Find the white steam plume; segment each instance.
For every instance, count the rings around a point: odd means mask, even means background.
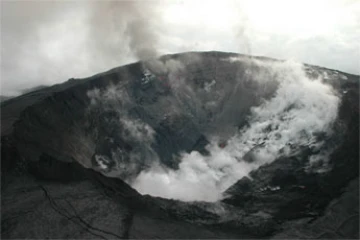
[[[324,143],[316,139],[316,133],[322,133],[331,134],[331,125],[336,118],[339,101],[338,97],[334,94],[331,87],[325,84],[319,79],[311,80],[305,74],[300,64],[290,62],[282,63],[263,63],[255,60],[254,64],[260,64],[274,72],[273,76],[277,76],[279,86],[274,97],[257,107],[252,108],[248,126],[237,133],[229,140],[226,148],[220,148],[215,137],[207,147],[211,156],[204,156],[197,152],[183,153],[181,162],[178,170],[167,169],[162,166],[154,165],[151,169],[141,172],[133,183],[132,186],[142,193],[188,201],[215,201],[221,199],[223,191],[253,170],[266,163],[270,163],[283,153],[285,155],[303,146],[318,148]]]
[[[160,5],[160,1],[1,1],[1,61],[2,94],[9,95],[18,95],[22,89],[29,88],[42,84],[51,84],[61,82],[73,77],[86,77],[132,61],[155,58],[158,54],[158,34],[161,28],[161,16],[158,12]]]
[[[113,147],[109,156],[96,153],[95,157],[98,167],[93,165],[92,167],[106,175],[112,177],[120,177],[125,178],[124,175],[130,175],[137,171],[139,167],[143,167],[150,166],[151,162],[158,162],[158,156],[151,147],[151,144],[154,140],[154,136],[155,132],[153,128],[145,122],[131,117],[128,113],[129,108],[133,104],[126,90],[126,83],[120,83],[116,85],[110,85],[105,89],[101,90],[97,88],[88,91],[87,95],[90,100],[90,105],[88,106],[88,110],[91,119],[92,110],[101,108],[104,111],[114,111],[118,114],[116,118],[108,118],[103,119],[115,130],[119,130],[120,137],[130,143],[134,149],[127,156],[127,152],[117,147]],[[111,167],[105,165],[113,163]]]

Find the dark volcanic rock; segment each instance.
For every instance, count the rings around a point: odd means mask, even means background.
[[[121,179],[130,180],[141,171],[148,168],[155,161],[174,169],[178,168],[178,153],[196,150],[205,155],[210,154],[205,147],[209,142],[209,136],[215,135],[221,137],[223,148],[232,132],[247,125],[250,108],[273,96],[277,87],[276,74],[251,62],[255,60],[270,63],[276,61],[268,58],[254,58],[230,53],[207,52],[168,55],[155,62],[135,63],[81,80],[72,79],[65,83],[37,90],[1,103],[1,187],[1,233],[3,238],[165,238],[259,238],[265,237],[286,238],[358,238],[359,201],[358,193],[359,153],[359,77],[305,64],[305,72],[314,79],[325,73],[324,81],[332,85],[341,102],[337,119],[333,126],[334,135],[330,136],[319,133],[317,139],[326,142],[324,149],[334,149],[329,159],[330,170],[325,172],[310,171],[308,167],[309,157],[320,151],[303,146],[289,156],[281,156],[271,163],[258,168],[226,190],[223,201],[213,202],[186,202],[149,196],[143,196]],[[255,147],[243,157],[249,162],[256,162]],[[266,76],[269,80],[265,85],[252,80],[258,76]],[[241,57],[241,62],[226,61],[230,57]]]
[[[96,156],[102,157],[108,166],[104,171],[108,173],[114,171],[125,178],[136,174],[158,157],[163,164],[176,168],[177,162],[172,161],[173,156],[183,151],[190,151],[196,148],[202,152],[205,144],[199,145],[200,141],[207,142],[205,135],[215,131],[219,135],[227,135],[232,130],[243,123],[251,106],[259,104],[262,99],[271,96],[276,88],[275,82],[270,81],[266,84],[260,85],[247,79],[246,71],[247,63],[241,65],[222,60],[229,54],[213,52],[194,55],[196,59],[186,61],[182,59],[191,59],[192,53],[181,55],[166,56],[161,60],[166,63],[166,59],[178,60],[181,64],[178,70],[152,70],[156,75],[150,84],[144,89],[141,80],[141,73],[145,65],[138,63],[111,70],[109,72],[76,82],[75,87],[63,87],[64,91],[57,91],[50,94],[43,100],[29,106],[21,112],[21,116],[15,125],[14,136],[20,153],[31,161],[37,161],[43,154],[60,160],[73,159],[86,167],[93,167]],[[153,129],[155,141],[150,145],[155,152],[149,151],[147,145],[137,138],[146,136],[143,130]],[[187,76],[179,86],[175,85],[168,91],[163,91],[161,81],[174,81],[183,76]],[[140,156],[136,164],[129,169],[128,159],[136,154]],[[203,89],[206,84],[216,89],[220,95]],[[20,98],[14,100],[13,106],[24,101]],[[237,83],[238,78],[244,78],[243,82]],[[135,122],[139,124],[129,126],[129,122]],[[136,133],[125,131],[132,128]],[[216,106],[209,106],[216,100]],[[191,92],[186,86],[192,87]],[[212,82],[218,79],[216,85]],[[119,163],[115,168],[114,162]],[[212,66],[216,66],[215,73]],[[125,170],[123,165],[128,165]]]
[[[252,181],[246,177],[240,180],[226,191],[226,198],[222,201],[242,208],[248,212],[263,211],[273,216],[277,223],[289,222],[284,225],[285,232],[275,236],[285,238],[341,238],[346,236],[351,238],[359,236],[358,220],[359,200],[358,196],[351,199],[348,195],[355,196],[359,189],[353,185],[358,185],[359,165],[359,90],[359,82],[345,84],[346,93],[342,101],[339,111],[339,116],[334,129],[337,133],[333,136],[338,139],[344,137],[344,139],[330,156],[331,170],[324,173],[307,172],[306,166],[308,155],[299,155],[289,158],[281,158],[250,173]],[[338,206],[335,214],[331,213],[333,208],[325,208],[333,198],[346,199],[349,205],[355,210],[351,213]],[[341,227],[348,229],[346,234],[342,235],[339,231]],[[339,226],[336,218],[345,219]],[[336,226],[335,230],[327,230],[327,226]],[[305,219],[305,222],[297,221],[288,221],[294,219]]]

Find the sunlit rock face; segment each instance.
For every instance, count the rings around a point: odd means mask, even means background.
[[[125,212],[120,216],[125,226],[120,236],[148,237],[153,235],[141,234],[152,215],[165,216],[183,229],[188,228],[188,223],[194,223],[203,230],[192,229],[193,237],[215,237],[202,227],[217,226],[222,238],[270,236],[283,227],[282,223],[299,219],[319,217],[332,199],[340,196],[341,190],[352,180],[358,177],[358,149],[359,81],[357,76],[318,67],[292,62],[220,52],[170,54],[160,58],[119,67],[86,79],[72,79],[65,83],[33,92],[5,102],[2,106],[2,120],[9,126],[2,136],[2,155],[18,162],[4,161],[7,170],[22,164],[38,179],[67,182],[95,181],[112,198],[119,198]],[[157,222],[153,226],[160,227],[171,223]],[[20,109],[12,117],[10,109]],[[129,232],[132,220],[135,233]],[[295,233],[289,230],[287,234],[292,237]],[[351,204],[358,208],[358,201]],[[342,218],[349,217],[347,211]],[[164,237],[175,237],[164,233]],[[140,216],[133,212],[141,211]],[[353,183],[349,188],[354,191]]]

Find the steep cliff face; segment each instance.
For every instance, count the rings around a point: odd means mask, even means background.
[[[355,227],[359,205],[358,198],[354,198],[359,169],[359,77],[336,71],[308,65],[293,68],[291,64],[275,60],[220,52],[172,54],[155,60],[127,65],[86,79],[72,80],[9,100],[2,105],[2,234],[8,238],[210,238],[244,238],[269,236],[290,237],[315,237],[320,236],[357,237],[360,231]],[[131,184],[141,192],[144,180],[157,179],[159,165],[176,187],[188,169],[197,172],[197,176],[206,176],[184,188],[209,182],[209,190],[224,192],[220,198],[208,199],[216,202],[186,202],[142,195],[127,184]],[[352,212],[328,204],[338,198],[356,210]],[[318,232],[316,226],[338,226],[334,232]],[[45,230],[42,226],[58,226],[60,222],[62,229]],[[346,223],[333,222],[338,216]],[[201,170],[197,161],[207,164]]]

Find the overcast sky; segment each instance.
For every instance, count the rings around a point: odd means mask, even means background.
[[[214,50],[227,51],[285,59],[290,59],[358,74],[360,70],[360,0],[291,0],[205,1],[175,0],[173,1],[60,1],[1,1],[1,95],[17,95],[21,90],[39,85],[49,85],[65,81],[71,77],[80,78],[89,76],[111,68],[141,59],[151,58],[162,54],[189,51],[205,51]]]

